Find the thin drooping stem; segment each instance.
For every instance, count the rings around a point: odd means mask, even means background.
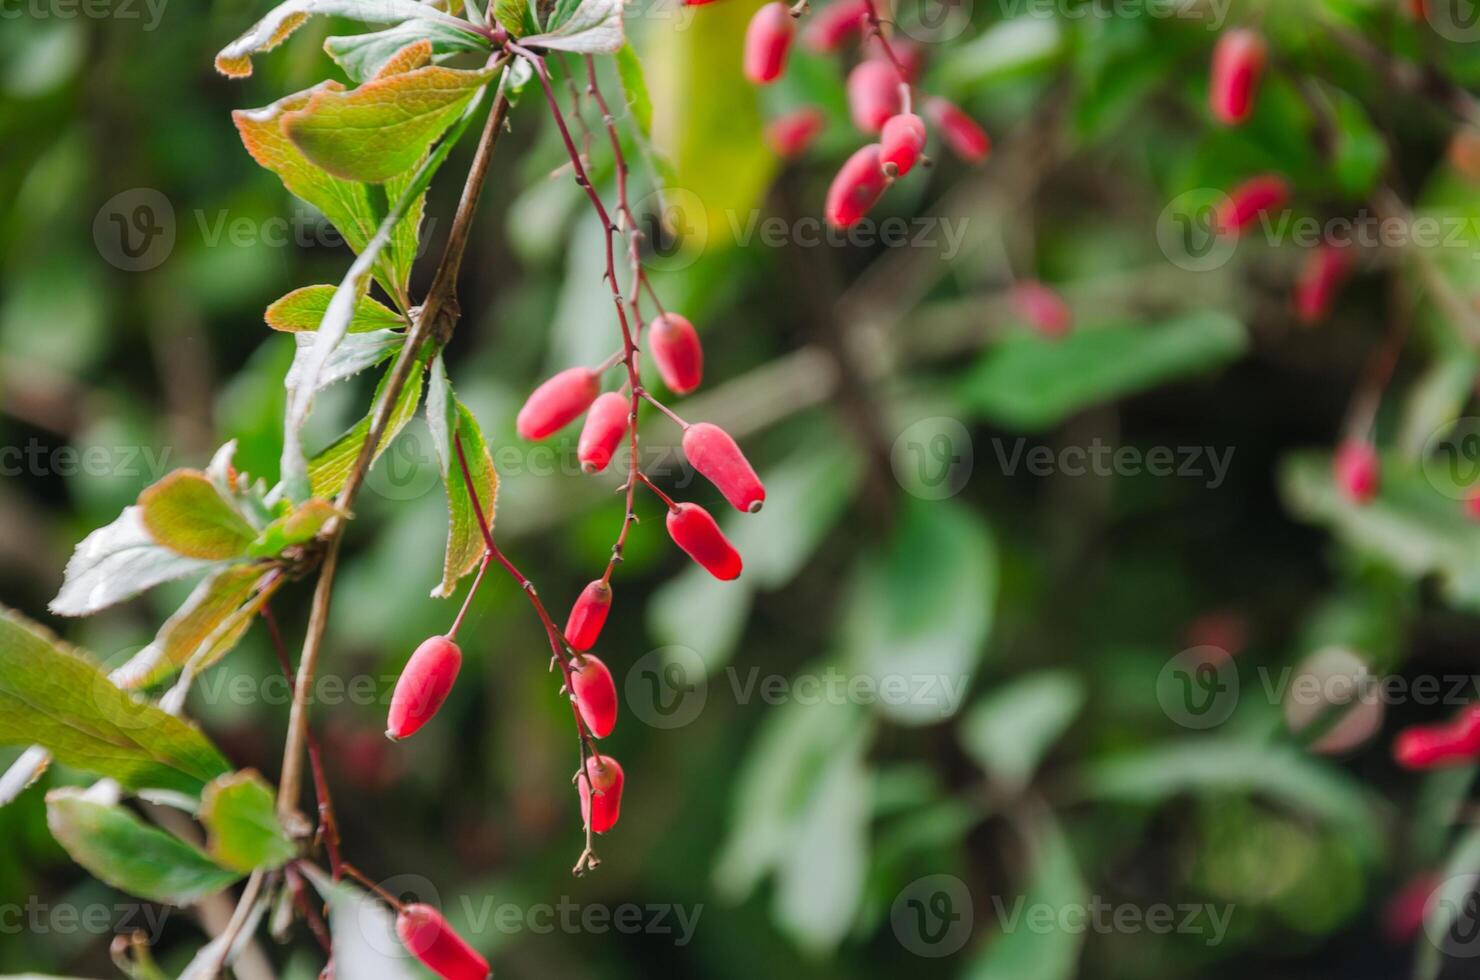
[[[879,13],[876,0],[864,0],[867,21],[872,33],[878,40],[887,59],[895,69],[899,78],[902,108],[902,113],[910,113],[912,109],[912,96],[908,70],[884,30],[884,23]]]
[[[456,298],[456,282],[471,225],[509,105],[504,93],[500,90],[484,130],[455,215],[453,226],[432,286],[392,370],[363,445],[336,503],[341,511],[348,514],[387,428],[395,405],[422,357],[422,345],[431,337],[444,344],[459,316]],[[309,619],[293,693],[278,795],[279,812],[287,819],[296,814],[301,793],[308,710],[308,693],[312,686],[326,629],[345,521],[332,521],[311,605]],[[502,56],[497,56],[489,62],[496,65]]]

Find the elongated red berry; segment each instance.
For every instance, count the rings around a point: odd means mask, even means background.
[[[1052,289],[1037,281],[1027,280],[1018,283],[1012,290],[1012,299],[1020,315],[1026,320],[1042,335],[1053,338],[1064,336],[1072,326],[1072,313],[1066,302]]]
[[[888,120],[902,111],[901,79],[897,70],[889,63],[875,60],[866,60],[858,64],[849,74],[846,87],[850,114],[856,127],[866,134],[878,134]]]
[[[1295,314],[1303,324],[1313,325],[1323,320],[1329,312],[1349,270],[1349,262],[1345,248],[1327,242],[1319,245],[1310,253],[1295,284],[1294,297]]]
[[[599,394],[599,378],[595,371],[582,367],[575,367],[560,372],[548,379],[533,391],[518,414],[516,421],[517,432],[523,438],[533,440],[545,438],[562,428],[585,412]]]
[[[807,151],[825,126],[826,117],[821,111],[813,107],[804,107],[773,120],[766,128],[767,142],[778,156],[789,159],[799,156]]]
[[[885,123],[881,132],[880,147],[882,167],[887,176],[896,177],[906,175],[919,160],[926,142],[926,129],[923,119],[912,113],[902,113],[891,118]]]
[[[867,22],[868,9],[864,0],[835,0],[812,14],[803,33],[803,42],[810,48],[819,53],[832,53],[854,39],[861,36]]]
[[[444,980],[485,980],[491,973],[488,962],[451,928],[443,916],[432,906],[420,903],[404,905],[397,916],[396,925],[397,934],[406,949],[425,966]]]
[[[616,392],[608,392],[598,397],[590,407],[577,444],[577,455],[583,470],[588,473],[600,472],[607,467],[626,433],[630,417],[631,407],[629,399]]]
[[[592,655],[586,654],[576,659],[572,665],[572,690],[579,713],[593,736],[603,738],[609,735],[614,728],[617,719],[618,705],[615,683],[609,670],[602,661]]]
[[[1333,461],[1333,473],[1338,488],[1342,494],[1355,503],[1362,504],[1370,502],[1377,495],[1380,479],[1380,467],[1377,452],[1370,441],[1353,439],[1343,442],[1338,448]]]
[[[618,822],[624,779],[624,773],[619,763],[608,755],[588,757],[584,772],[577,780],[583,820],[594,833],[606,833]]]
[[[826,217],[830,224],[844,230],[862,220],[877,202],[888,186],[888,180],[882,168],[881,150],[877,144],[870,144],[858,150],[847,160],[834,179],[830,187],[826,203]]]
[[[760,512],[765,499],[765,487],[732,437],[721,428],[709,423],[694,423],[685,431],[682,441],[684,453],[696,470],[713,484],[737,510],[750,513]]]
[[[895,37],[890,40],[889,45],[898,61],[905,80],[912,84],[918,80],[925,64],[925,54],[921,45]],[[868,58],[893,63],[885,49],[880,38],[874,37],[869,39],[866,48]]]
[[[737,578],[741,573],[743,566],[741,557],[721,531],[713,517],[703,507],[690,503],[681,503],[668,513],[666,521],[668,530],[675,543],[696,562],[718,579],[728,581]]]
[[[752,18],[747,29],[743,63],[745,76],[752,82],[758,84],[771,84],[783,74],[796,29],[796,23],[787,5],[780,2],[770,2],[761,7]]]
[[[566,639],[575,650],[585,652],[594,646],[604,626],[610,610],[613,596],[610,585],[600,578],[589,583],[580,594],[569,615],[565,630]]]
[[[991,143],[989,135],[972,117],[947,100],[937,97],[929,100],[926,105],[926,113],[954,154],[966,162],[974,165],[982,163],[990,155]]]
[[[649,327],[649,348],[664,384],[676,394],[682,395],[694,391],[701,384],[703,369],[703,352],[697,332],[688,318],[672,313],[665,313],[653,320]]]
[[[1224,235],[1236,235],[1256,220],[1260,214],[1280,208],[1290,199],[1290,185],[1283,177],[1276,174],[1265,174],[1250,178],[1231,189],[1215,214],[1217,230]]]
[[[1467,706],[1449,722],[1433,725],[1413,726],[1400,732],[1394,743],[1394,758],[1404,768],[1423,769],[1471,761],[1480,755],[1480,706],[1472,704]]]
[[[438,635],[425,640],[412,655],[399,677],[392,696],[386,734],[393,740],[403,739],[413,734],[435,715],[445,701],[453,686],[461,666],[462,657],[458,646],[447,637]]]
[[[1215,119],[1226,125],[1234,126],[1243,123],[1252,112],[1258,86],[1267,58],[1267,47],[1261,36],[1249,29],[1239,28],[1227,31],[1219,39],[1213,52],[1209,95],[1211,111]]]

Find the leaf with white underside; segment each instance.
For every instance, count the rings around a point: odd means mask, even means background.
[[[396,935],[395,920],[382,901],[353,885],[335,881],[312,865],[306,863],[301,869],[328,905],[330,933],[333,938],[331,957],[335,965],[337,976],[347,978],[373,978],[377,980],[415,980],[424,975],[413,966],[411,958]]]
[[[465,131],[485,89],[477,88],[447,135],[417,168],[365,249],[357,258],[331,299],[313,345],[300,350],[294,362],[295,384],[288,387],[281,466],[282,481],[289,498],[301,501],[312,497],[327,497],[332,494],[316,491],[301,441],[301,433],[311,409],[320,374],[345,336],[353,319],[358,297],[363,295],[372,269],[380,254],[394,238],[398,227],[425,191],[432,178]]]
[[[236,78],[249,76],[252,72],[251,58],[256,53],[268,51],[278,46],[313,15],[342,16],[365,23],[394,24],[406,21],[426,20],[447,24],[472,33],[472,25],[417,0],[286,0],[236,40],[221,50],[215,60],[216,67],[222,74]]]
[[[194,470],[177,470],[141,493],[138,502],[143,523],[157,543],[185,557],[203,560],[226,560],[243,554],[257,532],[220,492],[205,473]]]
[[[153,641],[121,667],[112,672],[111,678],[119,687],[130,690],[154,684],[190,663],[198,669],[215,662],[235,647],[251,623],[251,619],[282,580],[260,566],[245,564],[227,567],[204,580],[160,629]]]
[[[354,376],[384,361],[398,351],[405,341],[404,332],[383,330],[369,333],[353,333],[346,336],[324,364],[317,381],[318,391]],[[300,352],[317,343],[313,333],[300,333],[293,336]],[[302,380],[292,372],[302,369],[296,358],[286,380],[288,387],[296,387]]]
[[[296,849],[277,816],[274,792],[257,772],[245,770],[220,777],[206,787],[201,799],[200,818],[208,833],[208,853],[222,867],[244,872],[277,868],[295,856]]]
[[[554,16],[546,33],[525,39],[522,43],[527,46],[587,54],[614,53],[620,50],[625,42],[622,17],[623,0],[583,0],[567,19],[557,23]]]
[[[129,789],[155,788],[196,795],[208,781],[230,770],[226,760],[195,727],[116,687],[98,665],[15,613],[0,608],[0,744],[42,747],[67,766],[113,779]]]
[[[63,586],[48,608],[57,615],[72,616],[88,615],[163,583],[208,570],[219,563],[184,557],[158,544],[144,525],[141,507],[129,506],[113,523],[92,532],[77,547],[66,567]]]
[[[449,526],[442,582],[431,593],[434,598],[444,598],[453,594],[460,579],[475,569],[484,555],[486,546],[461,466],[456,457],[453,438],[460,440],[483,515],[492,527],[497,502],[498,478],[485,439],[476,420],[469,410],[452,396],[444,374],[440,386],[435,381],[428,400],[428,419],[437,451],[448,502]],[[433,375],[435,380],[437,365],[433,364]]]
[[[267,558],[279,556],[288,549],[305,543],[317,536],[332,519],[346,515],[330,501],[314,499],[308,501],[269,524],[248,549],[248,556],[256,558]]]
[[[353,428],[311,461],[308,472],[313,497],[329,498],[338,494],[345,484],[363,446],[369,435],[374,413],[374,409]],[[423,387],[424,370],[416,369],[403,388],[372,458],[372,465],[416,413]],[[389,371],[378,388],[373,404],[379,405],[390,376]]]
[[[283,115],[284,132],[312,162],[342,179],[378,184],[413,169],[434,141],[452,124],[473,98],[497,73],[492,69],[469,71],[431,66],[403,73],[376,78],[351,91],[318,90],[304,108]]]
[[[147,825],[122,806],[94,801],[75,788],[57,789],[47,794],[47,827],[73,860],[99,879],[129,894],[162,903],[188,906],[229,886],[241,876],[239,872],[223,868],[198,849],[160,829]]]
[[[337,287],[330,285],[313,285],[294,290],[269,306],[265,315],[267,325],[274,330],[293,333],[318,331]],[[366,295],[359,297],[347,332],[351,334],[400,329],[407,325],[401,316],[372,297]]]
[[[376,76],[408,45],[423,40],[430,41],[432,61],[460,53],[485,52],[491,49],[487,39],[461,28],[438,21],[418,20],[405,22],[378,32],[357,35],[330,37],[324,43],[325,52],[356,82],[364,82]]]

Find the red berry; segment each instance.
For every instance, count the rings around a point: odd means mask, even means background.
[[[629,399],[616,392],[608,392],[598,397],[590,407],[578,441],[577,454],[583,470],[588,473],[600,472],[607,467],[627,430],[631,408]]]
[[[1401,766],[1411,769],[1424,769],[1470,761],[1480,754],[1480,706],[1472,704],[1463,709],[1453,720],[1443,724],[1411,727],[1400,732],[1394,744],[1394,758]]]
[[[533,440],[545,438],[562,428],[586,411],[599,394],[599,378],[596,372],[584,367],[574,367],[561,372],[548,379],[533,391],[518,414],[515,428],[522,438]]]
[[[990,137],[978,123],[957,106],[942,98],[931,98],[926,105],[926,111],[932,122],[941,133],[946,143],[956,155],[966,162],[974,165],[982,163],[990,153],[991,145]]]
[[[829,191],[826,204],[826,217],[831,224],[840,229],[848,228],[860,221],[878,201],[887,187],[888,181],[882,169],[881,150],[877,144],[870,144],[858,150],[847,160],[834,179]]]
[[[1072,312],[1063,299],[1053,290],[1039,282],[1030,280],[1017,283],[1012,292],[1012,299],[1019,312],[1037,331],[1045,336],[1055,338],[1065,335],[1072,325]]]
[[[847,94],[851,117],[859,130],[869,134],[879,133],[886,121],[902,111],[901,79],[897,70],[889,63],[875,60],[866,60],[858,64],[850,73],[847,80]]]
[[[649,327],[649,348],[664,384],[676,394],[683,395],[695,390],[701,384],[703,367],[703,353],[697,332],[689,320],[678,314],[666,313],[653,320]]]
[[[609,755],[598,757],[593,756],[587,759],[584,772],[577,780],[583,820],[594,833],[605,833],[618,822],[624,778],[622,767]]]
[[[1229,191],[1227,198],[1217,210],[1216,215],[1217,230],[1222,234],[1231,235],[1237,234],[1254,221],[1261,213],[1279,208],[1287,202],[1290,196],[1290,186],[1283,177],[1273,174],[1265,174],[1250,178]]]
[[[1472,520],[1480,521],[1480,489],[1470,491],[1464,502],[1464,508],[1466,516]]]
[[[584,652],[592,648],[599,637],[608,616],[612,602],[612,591],[608,583],[599,579],[591,582],[584,588],[571,610],[565,629],[565,637],[573,649]]]
[[[1267,57],[1267,50],[1264,40],[1252,30],[1239,28],[1228,31],[1219,38],[1213,53],[1209,95],[1211,112],[1218,121],[1226,125],[1238,125],[1245,121],[1252,112],[1256,92]]]
[[[413,734],[435,715],[445,701],[452,688],[460,669],[462,657],[458,646],[448,637],[439,635],[427,639],[414,652],[400,675],[393,693],[388,717],[387,736],[393,740],[403,739]]]
[[[832,53],[856,37],[861,36],[867,22],[868,8],[864,0],[836,0],[812,15],[803,33],[803,42],[810,48],[819,53]]]
[[[805,153],[824,127],[826,118],[820,110],[812,107],[806,107],[787,114],[775,120],[766,127],[766,137],[769,144],[776,153],[783,158],[790,159]]]
[[[896,177],[906,175],[919,160],[926,141],[926,130],[923,120],[913,113],[895,115],[887,121],[882,129],[880,142],[882,166],[887,176]]]
[[[751,513],[759,512],[765,500],[764,486],[732,437],[722,429],[710,423],[695,423],[685,431],[682,441],[684,453],[697,471],[718,488],[735,509]]]
[[[1423,927],[1430,901],[1442,883],[1442,877],[1431,873],[1424,873],[1414,877],[1404,884],[1400,890],[1389,899],[1384,908],[1382,919],[1384,936],[1392,943],[1402,945],[1412,942]]]
[[[889,43],[903,71],[903,76],[906,81],[912,84],[917,81],[924,67],[925,55],[921,46],[912,42],[902,41],[896,37],[891,39]],[[869,40],[867,47],[868,53],[867,57],[873,60],[881,60],[893,63],[885,50],[881,39],[874,37]]]
[[[1348,440],[1338,448],[1333,461],[1334,475],[1339,490],[1349,499],[1358,504],[1368,503],[1377,495],[1380,479],[1379,460],[1375,449],[1370,442],[1363,440]]]
[[[1316,247],[1310,254],[1295,285],[1294,298],[1295,313],[1300,321],[1308,325],[1315,325],[1326,317],[1349,270],[1349,263],[1345,249],[1326,242]]]
[[[704,508],[691,503],[679,503],[668,515],[666,522],[670,535],[676,544],[694,560],[718,579],[728,581],[738,577],[742,570],[742,558],[722,533],[714,519]]]
[[[434,908],[426,904],[414,903],[402,907],[397,916],[396,929],[398,936],[408,951],[425,966],[444,980],[485,980],[491,973],[488,962],[451,928],[443,916]]]
[[[609,735],[615,726],[618,709],[618,700],[614,681],[608,668],[595,656],[587,654],[576,659],[572,665],[572,690],[579,713],[593,736],[603,738]]]
[[[790,48],[796,29],[796,24],[787,5],[780,2],[770,2],[761,7],[752,18],[747,29],[744,56],[744,73],[751,82],[758,84],[768,84],[777,80],[784,72]]]

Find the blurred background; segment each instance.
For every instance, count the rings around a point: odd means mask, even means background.
[[[592,876],[570,877],[582,844],[569,717],[529,606],[505,578],[489,580],[463,628],[464,674],[437,723],[406,745],[383,739],[386,697],[408,653],[456,612],[427,594],[439,579],[447,509],[425,420],[414,420],[373,471],[350,528],[314,715],[350,859],[394,889],[436,900],[506,977],[566,976],[1103,978],[1480,976],[1475,939],[1420,924],[1434,882],[1470,891],[1473,765],[1413,774],[1392,762],[1392,736],[1407,724],[1443,722],[1473,698],[1480,528],[1463,513],[1480,437],[1473,411],[1480,176],[1468,86],[1480,83],[1480,35],[1442,1],[1312,0],[1296,3],[900,0],[899,38],[925,57],[921,88],[957,101],[994,135],[991,160],[970,168],[931,138],[932,165],[893,186],[861,234],[828,234],[818,222],[830,177],[862,140],[849,123],[842,79],[854,56],[798,51],[784,81],[759,93],[738,72],[750,0],[691,9],[637,0],[628,17],[654,103],[653,143],[634,139],[634,185],[654,232],[650,264],[664,305],[693,319],[706,345],[706,386],[674,408],[732,431],[769,485],[763,513],[722,517],[747,563],[738,584],[714,583],[671,548],[652,498],[643,498],[599,652],[616,673],[624,714],[607,747],[626,767],[624,814]],[[331,227],[247,156],[229,117],[339,74],[320,42],[358,27],[317,19],[240,83],[216,76],[211,57],[267,8],[248,0],[4,0],[0,64],[0,599],[114,666],[139,650],[190,589],[181,582],[85,621],[47,615],[72,547],[166,473],[237,439],[239,469],[275,480],[292,340],[264,327],[264,306],[298,286],[339,280],[351,257]],[[532,385],[558,368],[602,360],[617,344],[596,226],[535,90],[528,91],[498,149],[461,282],[462,321],[447,352],[450,375],[487,432],[502,483],[496,533],[558,616],[603,566],[621,519],[617,474],[581,475],[571,430],[535,446],[514,437],[513,416]],[[73,865],[45,829],[44,789],[86,779],[57,768],[0,813],[0,973],[110,977],[109,937],[156,920]],[[195,687],[187,709],[237,764],[277,778],[288,703],[261,626]],[[1207,64],[1220,30],[1256,25],[1271,44],[1270,68],[1252,120],[1232,130],[1210,120]],[[1290,296],[1313,245],[1300,225],[1372,227],[1397,214],[1397,235],[1359,242],[1352,273],[1323,323],[1299,323]],[[1209,234],[1209,200],[1258,172],[1282,172],[1295,189],[1288,210],[1235,242]],[[1365,508],[1342,498],[1328,477],[1330,448],[1374,414],[1384,488]],[[657,414],[642,425],[655,481],[720,513],[721,498],[671,454],[678,430]],[[362,415],[374,381],[369,374],[320,396],[307,442],[322,448]],[[1012,303],[1014,282],[1043,280],[1073,309],[1068,337],[1041,337]],[[809,104],[827,115],[822,137],[802,158],[783,162],[766,144],[765,123]],[[439,254],[471,147],[456,152],[431,191],[428,244]],[[155,952],[172,976],[204,940],[190,914],[159,920]],[[278,976],[315,977],[321,954],[301,932],[292,946],[261,943]],[[310,589],[299,583],[273,603],[295,651]],[[612,165],[598,127],[593,175],[609,182]]]

